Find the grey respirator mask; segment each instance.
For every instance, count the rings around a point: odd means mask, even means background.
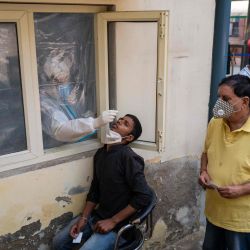
[[[216,102],[214,107],[213,110],[213,114],[214,118],[227,118],[231,116],[234,112],[238,112],[240,110],[236,111],[234,109],[234,105],[238,103],[232,104],[219,98]]]

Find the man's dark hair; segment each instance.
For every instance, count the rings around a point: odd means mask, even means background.
[[[142,127],[140,122],[138,118],[135,116],[131,114],[128,114],[124,115],[130,117],[133,121],[134,122],[134,126],[132,131],[131,133],[134,137],[133,141],[137,140],[140,136],[142,132]]]
[[[225,78],[220,82],[219,86],[224,85],[230,86],[233,90],[235,95],[236,95],[239,97],[244,97],[246,96],[250,98],[250,81],[249,77],[242,75],[237,74]],[[250,101],[249,104],[250,106]]]

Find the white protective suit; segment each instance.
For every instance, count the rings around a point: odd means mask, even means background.
[[[77,118],[82,114],[79,114],[77,104],[79,102],[69,101],[65,101],[63,97],[59,95],[51,95],[52,91],[48,92],[45,90],[40,90],[41,107],[42,121],[43,131],[52,138],[60,142],[74,142],[84,140],[93,135],[96,131],[96,129],[100,127],[113,121],[117,114],[117,110],[108,110],[103,112],[98,118],[89,117]],[[84,112],[86,116],[94,114],[88,114],[88,112]],[[54,91],[57,91],[57,87],[54,87]],[[70,95],[68,95],[68,99],[71,99]],[[72,92],[72,89],[69,91]]]

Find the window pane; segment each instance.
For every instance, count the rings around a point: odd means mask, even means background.
[[[38,74],[40,90],[40,95],[42,115],[43,137],[44,145],[45,149],[54,147],[64,144],[55,139],[55,132],[59,125],[67,121],[96,115],[95,63],[94,46],[94,18],[93,14],[48,13],[35,13],[34,17],[35,21],[35,26],[36,46],[38,66]]]
[[[0,155],[2,155],[22,151],[27,149],[27,145],[26,136],[24,116],[21,85],[20,70],[17,39],[16,23],[0,23]]]
[[[109,56],[109,84],[110,108],[116,108],[120,111],[120,115],[124,115],[127,113],[135,114],[141,122],[143,127],[143,131],[140,140],[150,142],[156,142],[156,95],[157,59],[157,22],[110,22],[108,26]]]

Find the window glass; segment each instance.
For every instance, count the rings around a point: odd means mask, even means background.
[[[24,114],[23,105],[21,83],[19,59],[18,48],[16,25],[15,23],[0,23],[0,155],[2,155],[22,151],[27,149],[26,133],[25,128]]]
[[[96,91],[94,43],[94,18],[93,14],[47,13],[34,13],[35,27],[35,31],[38,74],[40,93],[41,110],[44,148],[50,148],[62,145],[64,143],[55,139],[55,132],[62,123],[79,118],[91,117],[96,116]],[[96,135],[87,138],[97,137]]]
[[[141,122],[143,127],[143,131],[139,141],[148,142],[156,142],[156,95],[157,55],[157,22],[110,22],[108,26],[109,58],[109,101],[110,108],[115,108],[119,110],[119,115],[121,116],[127,113],[135,114]]]

